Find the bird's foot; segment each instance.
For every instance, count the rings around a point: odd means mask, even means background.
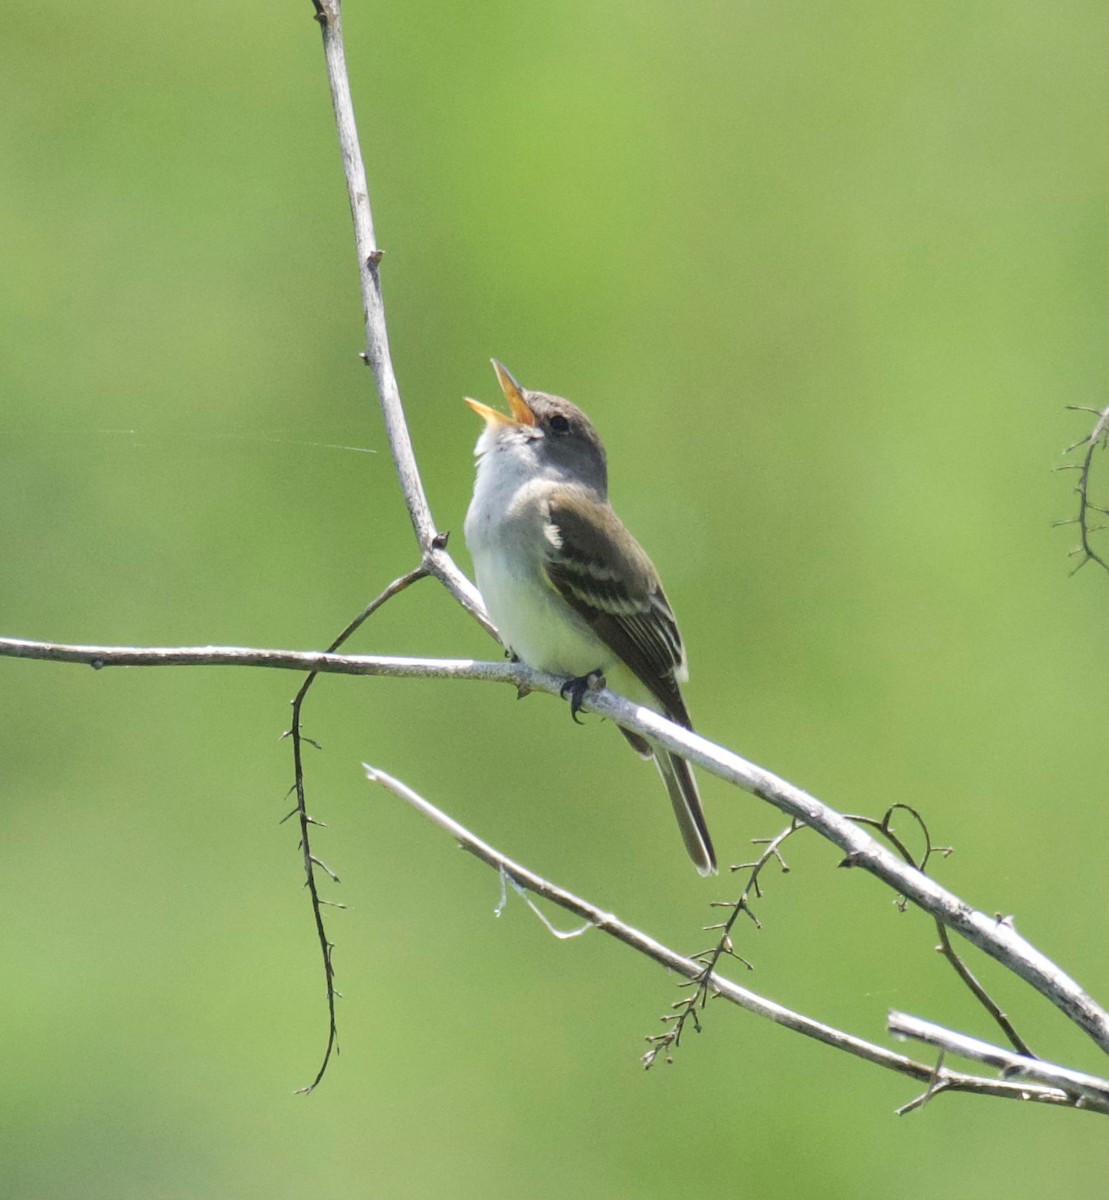
[[[582,724],[577,715],[582,706],[585,695],[589,692],[599,690],[606,686],[605,676],[599,668],[585,675],[570,680],[559,689],[562,698],[570,700],[572,718],[577,724]]]

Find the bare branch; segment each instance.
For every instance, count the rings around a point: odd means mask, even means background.
[[[1070,1094],[1076,1107],[1088,1107],[1109,1115],[1109,1080],[1073,1070],[1036,1058],[1020,1055],[972,1037],[946,1029],[931,1022],[896,1011],[888,1013],[888,1028],[893,1035],[905,1039],[915,1039],[939,1047],[944,1051],[1000,1068],[1005,1076],[1021,1078],[1048,1084]]]
[[[1061,969],[1017,933],[1009,921],[980,912],[901,859],[843,815],[778,776],[628,700],[604,688],[586,693],[582,706],[644,736],[765,801],[814,830],[846,853],[840,865],[864,869],[975,945],[1044,995],[1100,1045],[1109,1052],[1109,1014]],[[89,663],[99,668],[117,665],[236,665],[414,678],[482,680],[558,695],[566,679],[532,670],[521,663],[331,655],[314,652],[207,647],[143,650],[128,648],[63,645],[0,637],[0,655]]]
[[[937,847],[933,845],[929,828],[920,813],[909,805],[898,803],[890,807],[880,821],[852,814],[850,819],[879,830],[906,862],[925,872],[932,857],[937,853],[945,857],[951,853],[950,847]],[[998,1025],[1019,1054],[1031,1055],[1031,1051],[1010,1020],[956,951],[946,926],[937,919],[936,928],[940,944],[937,948],[965,985]],[[923,852],[917,861],[904,841],[894,829],[892,823],[894,814],[903,811],[917,824],[925,843]]]
[[[316,1074],[311,1083],[298,1090],[298,1094],[309,1094],[318,1086],[338,1045],[336,1002],[337,993],[332,960],[334,945],[327,936],[322,911],[324,904],[340,908],[346,907],[320,896],[315,871],[318,865],[336,884],[340,880],[311,850],[310,827],[323,825],[307,813],[302,748],[303,741],[319,746],[303,735],[301,725],[301,712],[305,700],[319,672],[311,671],[292,701],[292,722],[288,735],[292,740],[294,771],[294,789],[297,797],[297,806],[289,816],[297,815],[300,827],[300,840],[305,876],[305,886],[309,893],[315,927],[322,957],[328,1018],[328,1030],[324,1053]],[[390,584],[353,619],[327,648],[331,654],[344,644],[361,626],[372,615],[388,601],[428,574],[427,568],[421,565]]]
[[[366,331],[366,348],[363,357],[373,374],[395,467],[426,570],[443,584],[458,601],[495,639],[498,635],[486,612],[482,597],[446,551],[447,536],[436,529],[414,454],[390,352],[379,269],[383,254],[376,241],[367,179],[358,136],[345,57],[340,0],[312,0],[320,26],[339,143],[351,210]]]
[[[1069,410],[1095,414],[1098,418],[1091,433],[1066,448],[1064,454],[1069,454],[1081,447],[1086,447],[1081,464],[1068,464],[1057,469],[1075,469],[1079,471],[1079,480],[1074,490],[1079,498],[1078,515],[1055,525],[1078,524],[1080,533],[1080,544],[1071,551],[1071,555],[1081,555],[1080,560],[1070,573],[1073,574],[1088,562],[1093,560],[1109,572],[1109,563],[1092,548],[1091,535],[1104,529],[1105,525],[1091,526],[1089,522],[1091,512],[1105,513],[1105,508],[1091,501],[1089,496],[1090,476],[1094,453],[1100,445],[1103,449],[1109,442],[1109,406],[1101,411],[1084,406],[1070,405]]]
[[[789,1009],[713,973],[708,982],[712,994],[721,997],[754,1014],[874,1064],[929,1084],[930,1091],[953,1090],[1077,1107],[1075,1099],[1059,1088],[1021,1085],[974,1076],[922,1064]],[[703,973],[703,964],[676,952],[612,914],[554,884],[496,850],[402,782],[368,764],[363,764],[368,779],[388,790],[452,836],[461,847],[518,885],[587,920],[597,929],[669,969],[697,982]]]

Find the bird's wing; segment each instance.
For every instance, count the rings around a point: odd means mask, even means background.
[[[691,723],[676,680],[685,676],[685,653],[676,621],[651,560],[623,526],[610,506],[584,490],[568,487],[555,490],[549,498],[548,553],[544,571],[551,587],[581,615],[659,701],[669,717],[687,726]]]

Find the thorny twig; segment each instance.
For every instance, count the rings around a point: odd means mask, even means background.
[[[305,886],[309,893],[314,922],[323,960],[329,1026],[325,1050],[318,1070],[311,1083],[297,1090],[297,1094],[310,1094],[322,1080],[333,1053],[337,1051],[336,989],[332,956],[334,945],[327,936],[322,911],[323,904],[341,908],[346,906],[320,897],[314,868],[319,867],[337,884],[339,877],[311,851],[310,826],[326,827],[307,812],[302,749],[305,741],[319,748],[319,744],[304,736],[301,725],[301,712],[305,698],[319,675],[319,671],[310,671],[292,702],[292,724],[284,736],[291,737],[294,763],[294,790],[297,798],[297,805],[282,821],[297,817],[300,830],[299,848],[302,853],[305,876]],[[335,653],[366,620],[389,600],[429,573],[425,566],[421,565],[393,582],[363,609],[331,643],[326,652]]]
[[[753,965],[735,951],[732,930],[741,913],[745,913],[758,929],[761,925],[750,903],[752,892],[757,900],[763,896],[758,879],[765,867],[772,862],[777,862],[783,875],[791,870],[781,854],[781,846],[804,825],[795,818],[785,830],[773,838],[751,839],[754,845],[766,845],[764,850],[755,862],[732,866],[733,871],[750,869],[750,874],[741,896],[736,902],[714,901],[712,907],[731,907],[732,911],[726,921],[705,927],[707,931],[720,930],[720,935],[713,946],[689,957],[702,965],[702,972],[681,986],[691,989],[688,995],[673,1005],[673,1012],[660,1019],[670,1027],[661,1034],[647,1036],[649,1047],[642,1058],[645,1069],[650,1069],[660,1054],[664,1054],[666,1063],[672,1063],[674,1051],[679,1048],[681,1036],[687,1024],[691,1021],[696,1032],[702,1031],[699,1010],[704,1008],[711,992],[711,982],[721,959],[726,956],[737,960],[750,970]]]
[[[1071,556],[1081,555],[1080,560],[1070,573],[1074,574],[1088,562],[1093,561],[1109,572],[1109,562],[1095,551],[1091,543],[1091,535],[1107,528],[1106,524],[1090,525],[1090,513],[1109,514],[1109,509],[1092,501],[1089,496],[1090,476],[1094,453],[1100,445],[1103,449],[1109,444],[1109,407],[1099,410],[1085,406],[1068,405],[1068,410],[1090,413],[1099,417],[1090,433],[1066,448],[1063,454],[1069,454],[1082,447],[1086,447],[1081,463],[1065,464],[1056,470],[1078,470],[1079,480],[1074,490],[1080,499],[1077,516],[1054,522],[1055,527],[1078,524],[1081,542],[1069,552]]]
[[[780,852],[785,841],[805,826],[796,819],[773,839],[754,839],[755,844],[765,844],[766,848],[755,862],[737,865],[733,870],[750,870],[748,881],[739,899],[729,905],[715,901],[713,907],[732,907],[732,912],[726,921],[705,928],[721,932],[714,946],[690,957],[704,966],[702,972],[687,984],[692,990],[690,994],[673,1005],[674,1012],[661,1018],[670,1026],[664,1033],[647,1037],[650,1048],[643,1057],[645,1067],[650,1068],[662,1053],[670,1063],[686,1026],[691,1020],[697,1033],[701,1030],[699,1011],[703,1009],[711,992],[711,980],[722,956],[733,957],[752,970],[751,964],[735,951],[732,932],[739,915],[745,913],[758,929],[761,925],[751,905],[751,899],[762,898],[759,876],[769,863],[778,861],[783,874],[790,870]],[[848,819],[878,831],[908,864],[925,873],[933,855],[949,856],[952,848],[934,846],[926,824],[918,811],[904,803],[894,803],[880,819],[853,814]],[[1020,1055],[1031,1056],[1031,1052],[1004,1013],[956,952],[944,924],[937,920],[936,925],[940,942],[939,949],[963,982],[1001,1028]],[[917,859],[891,823],[898,812],[908,814],[916,823],[924,839],[924,850]],[[896,901],[903,912],[908,907],[905,897],[899,896]]]

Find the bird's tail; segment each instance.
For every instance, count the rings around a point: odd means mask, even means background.
[[[714,850],[704,817],[698,788],[690,764],[685,760],[658,747],[654,749],[654,759],[669,794],[685,846],[699,873],[707,876],[718,872]]]

